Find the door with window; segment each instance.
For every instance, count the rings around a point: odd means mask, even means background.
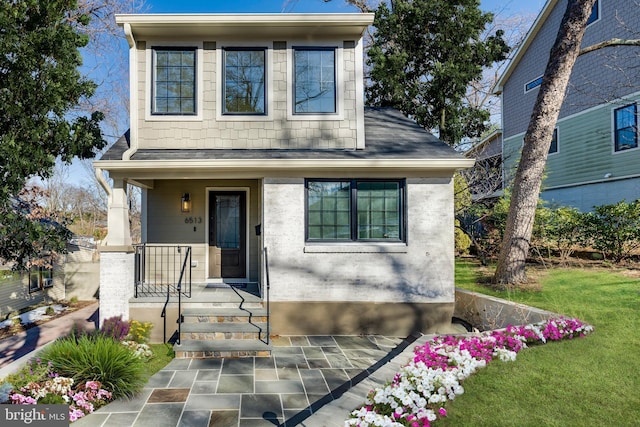
[[[211,191],[209,199],[209,276],[213,278],[246,278],[246,193],[241,191]]]

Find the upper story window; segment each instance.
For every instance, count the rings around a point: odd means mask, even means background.
[[[553,154],[558,152],[558,128],[554,129],[551,143],[548,154]]]
[[[586,24],[587,26],[596,21],[599,19],[599,2],[600,1],[596,0],[592,8],[592,10]]]
[[[151,109],[153,115],[196,115],[196,49],[188,47],[153,47],[152,105]]]
[[[637,104],[634,103],[618,108],[614,110],[614,148],[616,152],[630,149],[638,147]]]
[[[294,63],[294,114],[304,114],[337,113],[336,96],[336,53],[334,48],[316,48],[300,47],[294,49],[293,59]]]
[[[223,98],[224,102],[223,109],[224,114],[266,114],[266,58],[265,49],[237,48],[225,48],[224,52],[223,79]]]
[[[525,93],[541,85],[543,78],[543,76],[541,76],[525,84]]]
[[[307,210],[307,240],[321,242],[356,241],[373,241],[400,242],[404,240],[404,180],[306,180]]]

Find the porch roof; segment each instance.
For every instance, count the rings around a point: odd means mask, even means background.
[[[95,163],[96,167],[108,170],[118,170],[147,169],[146,165],[155,168],[170,167],[178,162],[182,167],[206,167],[206,166],[267,169],[272,168],[360,168],[376,168],[450,170],[471,167],[475,160],[466,158],[393,108],[365,108],[365,148],[361,150],[327,149],[138,149],[128,161],[121,160],[123,154],[129,147],[129,132],[124,135]]]

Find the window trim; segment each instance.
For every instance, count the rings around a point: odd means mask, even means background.
[[[273,121],[274,117],[273,106],[273,101],[274,95],[273,88],[274,84],[273,79],[273,42],[233,42],[217,41],[215,52],[215,89],[216,93],[215,100],[215,115],[216,121]],[[253,50],[264,49],[265,53],[265,113],[224,113],[222,108],[224,101],[224,49],[242,49]]]
[[[147,64],[145,76],[146,80],[145,89],[145,121],[203,121],[203,115],[203,42],[181,42],[159,41],[158,42],[148,43],[145,49],[145,63]],[[154,54],[155,49],[195,49],[195,106],[196,110],[195,114],[159,114],[153,113],[153,90],[155,69]]]
[[[640,146],[639,142],[638,117],[638,102],[633,102],[628,104],[612,109],[612,139],[613,145],[612,149],[614,154],[620,153],[624,153],[637,150]],[[618,149],[618,130],[616,122],[616,115],[617,111],[622,110],[627,108],[632,106],[634,110],[635,128],[635,147],[630,148],[626,149]]]
[[[406,244],[407,240],[407,212],[406,179],[402,178],[305,178],[304,186],[305,198],[304,213],[305,229],[305,244],[312,244],[329,245],[338,244],[353,243],[362,245],[383,243],[394,244]],[[400,196],[400,216],[399,233],[400,235],[398,239],[358,239],[357,184],[361,182],[393,182],[398,184]],[[350,198],[349,202],[350,206],[350,238],[329,240],[325,239],[309,239],[309,182],[339,182],[341,181],[349,181]]]
[[[221,70],[220,78],[221,84],[221,102],[219,107],[223,116],[249,116],[253,117],[264,116],[269,116],[269,99],[267,87],[269,75],[267,61],[267,47],[235,46],[226,46],[221,49],[222,53],[221,58],[222,62],[220,70]],[[249,52],[254,51],[259,51],[263,52],[264,58],[263,82],[264,104],[264,112],[229,112],[225,111],[226,107],[225,101],[226,97],[226,57],[225,53],[228,51],[245,51]]]
[[[344,43],[315,43],[311,44],[303,41],[294,41],[290,43],[287,41],[287,119],[292,121],[299,120],[319,121],[326,120],[343,120],[344,116],[344,64],[343,55]],[[322,50],[326,50],[333,49],[335,55],[334,64],[335,88],[336,94],[335,99],[336,107],[336,111],[332,113],[294,113],[295,93],[295,79],[294,75],[295,63],[295,49]]]

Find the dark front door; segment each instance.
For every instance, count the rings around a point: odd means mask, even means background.
[[[210,195],[209,242],[209,277],[226,278],[246,278],[246,192],[231,191],[211,191]]]

